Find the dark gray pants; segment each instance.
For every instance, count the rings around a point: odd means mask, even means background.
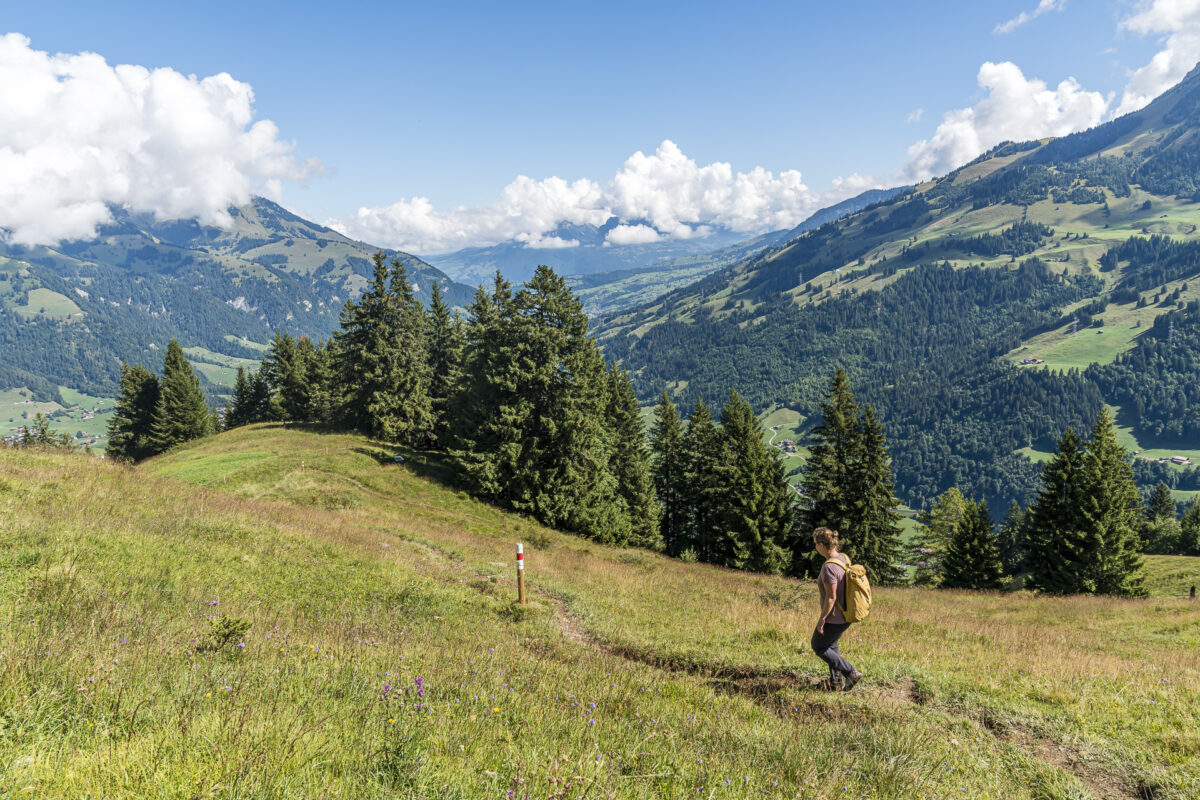
[[[849,623],[835,623],[825,622],[824,627],[824,633],[818,633],[815,628],[810,645],[816,654],[830,666],[831,676],[835,673],[850,675],[854,670],[853,666],[845,659],[841,655],[838,648],[838,640],[846,630],[850,627]]]

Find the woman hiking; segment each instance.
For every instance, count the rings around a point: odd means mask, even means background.
[[[830,672],[828,689],[850,691],[863,677],[839,652],[838,640],[850,626],[844,615],[846,604],[846,570],[850,563],[849,559],[839,552],[839,533],[827,527],[819,527],[812,533],[816,551],[826,560],[818,577],[820,613],[811,641],[811,646],[816,655],[828,664]]]

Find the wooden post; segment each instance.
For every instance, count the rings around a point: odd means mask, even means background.
[[[518,589],[518,602],[522,605],[526,604],[525,594],[524,575],[523,545],[517,542],[516,547],[517,581]]]
[[[1192,585],[1190,589],[1190,599],[1195,600],[1197,595],[1197,590],[1195,585]]]

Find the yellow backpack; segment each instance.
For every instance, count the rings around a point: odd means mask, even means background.
[[[824,563],[835,563],[845,568],[846,588],[846,605],[841,609],[845,618],[848,623],[856,623],[865,620],[869,613],[872,600],[871,589],[865,568],[861,565],[855,565],[851,563],[849,558],[843,554],[839,553],[846,563],[830,558]]]

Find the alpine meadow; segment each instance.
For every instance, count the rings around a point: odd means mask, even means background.
[[[300,3],[286,19],[251,6],[16,9],[0,41],[0,783],[4,798],[422,799],[771,798],[898,800],[1196,800],[1200,786],[1200,0],[894,7],[614,6],[599,14],[537,1],[492,7],[397,6],[370,1],[341,8]]]

